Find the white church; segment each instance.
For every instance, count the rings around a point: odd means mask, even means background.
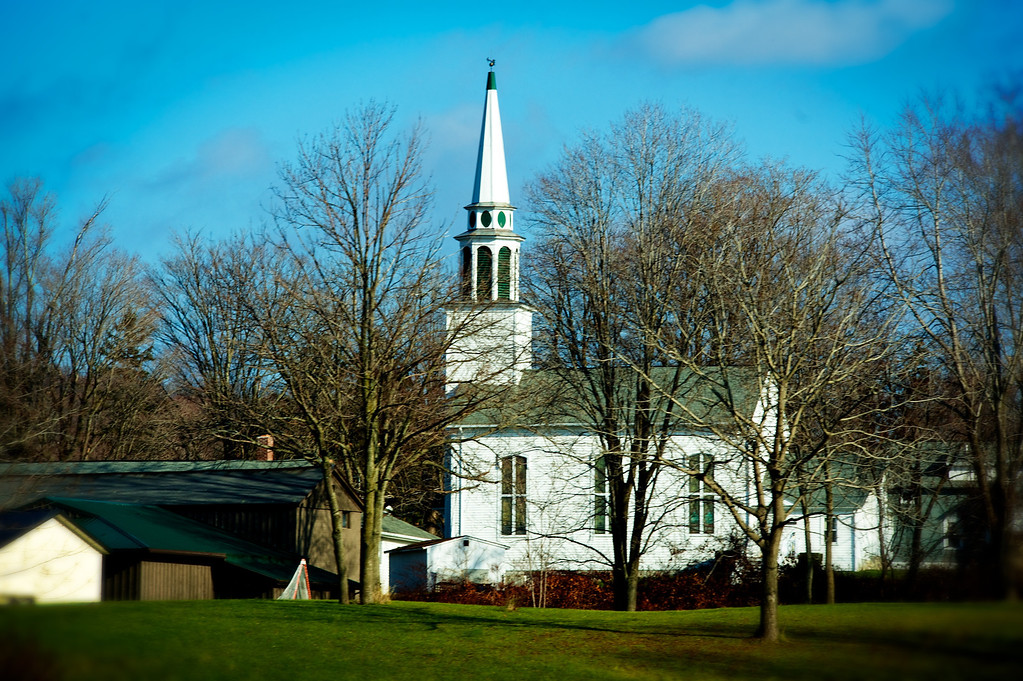
[[[509,574],[537,570],[610,570],[613,552],[608,513],[608,490],[602,466],[600,441],[584,417],[575,418],[570,408],[549,411],[533,408],[509,417],[509,410],[499,408],[477,413],[455,428],[450,463],[452,471],[445,497],[445,538],[390,551],[391,580],[401,587],[401,574],[425,574],[430,587],[441,581],[499,582]],[[492,381],[515,385],[516,395],[541,395],[551,390],[548,372],[532,368],[532,311],[520,298],[520,251],[525,238],[516,231],[507,175],[495,73],[488,73],[477,165],[465,231],[454,237],[459,245],[462,306],[448,311],[448,329],[460,328],[471,315],[473,332],[464,334],[448,354],[447,379],[451,388],[473,382]],[[643,539],[642,570],[677,570],[713,557],[728,536],[741,533],[730,511],[698,480],[668,468],[657,479],[649,529]],[[821,514],[810,518],[811,553],[824,554],[824,543],[830,541],[835,568],[851,570],[868,567],[878,552],[876,500],[868,496],[836,506],[830,528]],[[670,455],[688,463],[707,461],[721,453],[722,444],[699,432],[679,432],[671,437]],[[715,479],[740,493],[751,488],[750,472],[744,467],[715,468]],[[803,522],[788,527],[780,552],[780,559],[806,552]]]

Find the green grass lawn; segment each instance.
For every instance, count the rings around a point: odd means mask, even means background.
[[[782,607],[783,643],[767,646],[749,639],[758,617],[755,609],[627,613],[596,611],[542,610],[398,602],[382,606],[342,606],[330,602],[202,601],[151,603],[123,602],[70,606],[19,606],[0,609],[0,678],[9,681],[24,679],[274,679],[303,680],[557,679],[758,679],[854,679],[858,681],[889,679],[1023,679],[1023,606],[998,604],[871,604]]]

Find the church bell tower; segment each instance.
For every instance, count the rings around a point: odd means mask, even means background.
[[[510,202],[496,81],[492,59],[487,77],[486,94],[472,201],[465,208],[468,213],[465,231],[454,238],[459,242],[460,284],[461,302],[447,312],[448,331],[457,335],[447,356],[447,376],[450,391],[463,383],[477,381],[518,383],[522,373],[531,366],[532,312],[520,302],[519,279],[519,252],[524,238],[514,231],[514,207]]]

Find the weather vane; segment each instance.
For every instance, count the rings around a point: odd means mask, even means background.
[[[496,62],[496,60],[488,57],[487,60],[491,69],[495,66]]]

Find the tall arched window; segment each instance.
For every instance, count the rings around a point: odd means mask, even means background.
[[[488,301],[492,299],[492,286],[493,282],[492,261],[492,254],[489,248],[485,246],[481,246],[477,251],[477,261],[476,276],[477,278],[476,299],[480,301]]]
[[[471,247],[467,246],[461,249],[461,293],[464,298],[470,298],[472,289],[472,254]]]
[[[497,281],[498,287],[498,300],[510,300],[511,292],[511,249],[507,246],[501,248],[498,255]]]

